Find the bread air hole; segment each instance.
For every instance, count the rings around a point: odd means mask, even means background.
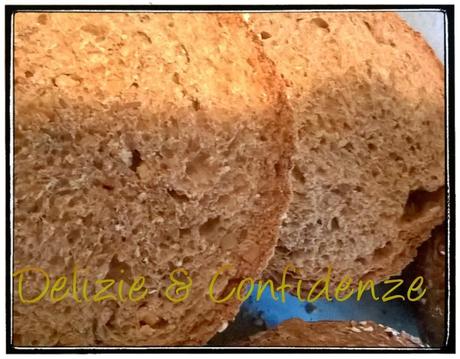
[[[142,162],[142,159],[139,151],[135,149],[133,151],[132,149],[131,164],[130,169],[135,172],[136,172],[138,167],[139,167]]]
[[[111,279],[116,281],[120,281],[122,279],[126,281],[128,281],[132,278],[131,267],[126,263],[119,261],[116,255],[114,256],[113,256],[111,261],[109,265],[109,269],[105,277],[107,279]]]
[[[94,166],[99,170],[103,170],[103,163],[101,159],[95,159],[93,162]]]
[[[153,329],[160,329],[164,328],[168,325],[168,321],[163,318],[160,317],[156,322],[152,323],[148,323],[142,319],[139,323],[141,327],[146,325],[150,326]]]
[[[191,228],[179,228],[179,235],[181,238],[190,237],[192,232],[191,233]]]
[[[347,151],[351,153],[353,153],[354,147],[352,143],[350,142],[349,142],[342,147]]]
[[[81,236],[80,231],[79,229],[73,229],[67,236],[67,240],[69,243],[70,244],[74,244],[76,240],[78,240],[80,237]]]
[[[276,162],[274,165],[275,172],[277,177],[281,177],[283,172],[282,170],[283,168],[283,164],[279,162]]]
[[[40,14],[37,19],[38,23],[42,24],[40,25],[45,25],[47,22],[48,18],[46,14]]]
[[[330,231],[335,231],[339,229],[340,228],[339,225],[339,221],[337,217],[336,217],[332,218],[332,219],[330,223]]]
[[[265,31],[262,31],[260,34],[261,39],[263,40],[271,38],[272,36],[271,34]]]
[[[311,23],[322,29],[328,30],[326,31],[329,32],[329,26],[327,22],[323,19],[319,17],[318,17],[311,20]]]
[[[410,191],[405,205],[404,210],[402,217],[402,221],[407,222],[412,221],[422,216],[429,210],[435,207],[440,205],[441,202],[444,195],[444,186],[440,186],[437,190],[431,192],[423,189],[418,189]]]
[[[215,231],[218,227],[220,223],[220,218],[219,216],[215,218],[210,218],[203,224],[199,227],[199,230],[200,236],[207,236]]]
[[[383,247],[375,249],[375,250],[373,253],[374,262],[378,262],[390,256],[393,250],[391,242],[387,242]]]
[[[192,105],[195,111],[199,111],[201,107],[200,103],[197,99],[193,99],[192,101]]]
[[[103,183],[102,186],[103,189],[110,191],[114,190],[114,188],[111,184]]]
[[[168,189],[167,192],[171,198],[172,198],[176,201],[182,203],[180,202],[185,202],[189,201],[189,199],[187,195],[185,193],[177,191],[173,189]]]
[[[294,166],[294,168],[292,170],[292,177],[300,183],[303,184],[307,181],[306,180],[303,174],[298,167],[299,166]]]

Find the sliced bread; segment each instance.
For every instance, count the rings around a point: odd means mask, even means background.
[[[242,16],[263,41],[265,51],[275,63],[287,83],[287,94],[294,111],[298,135],[297,152],[292,173],[293,200],[282,226],[281,238],[266,275],[279,281],[283,270],[290,264],[289,274],[295,289],[297,278],[312,283],[324,275],[332,267],[332,288],[345,276],[351,276],[355,284],[358,279],[379,281],[391,275],[397,275],[415,256],[417,247],[428,238],[432,229],[444,219],[444,81],[443,66],[420,35],[412,30],[397,14],[385,12],[361,12],[338,13],[304,12],[300,13],[253,13]]]
[[[290,191],[288,176],[293,148],[293,120],[285,97],[284,84],[261,49],[261,45],[237,14],[97,13],[16,13],[14,20],[14,99],[15,103],[14,194],[14,271],[18,272],[32,266],[45,271],[53,284],[58,277],[66,276],[68,290],[75,272],[78,303],[69,295],[56,303],[51,302],[49,293],[34,304],[23,304],[18,297],[19,277],[15,277],[13,332],[15,345],[78,346],[201,345],[237,313],[239,302],[234,300],[218,305],[208,298],[208,286],[212,277],[224,263],[232,265],[215,285],[215,297],[223,296],[233,282],[245,277],[259,275],[273,254],[282,214],[287,208]],[[97,302],[82,300],[84,280],[88,280],[89,296],[96,293],[95,280],[112,279],[118,284],[110,292],[126,294],[128,286],[122,287],[120,281],[131,284],[136,276],[144,276],[147,295],[141,300],[105,300]],[[177,304],[166,296],[171,272],[177,268],[184,268],[193,281],[188,298]],[[43,273],[29,271],[23,278],[24,296],[29,299],[37,297],[44,285]],[[174,287],[168,293],[174,299],[181,298],[187,289]],[[186,275],[175,276],[187,284]]]

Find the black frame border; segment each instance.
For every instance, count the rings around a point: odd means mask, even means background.
[[[6,271],[5,275],[6,303],[6,354],[12,354],[123,353],[139,354],[144,353],[455,353],[455,201],[455,106],[454,65],[455,61],[454,50],[454,5],[319,5],[293,5],[284,5],[89,5],[5,5],[5,126],[6,192]],[[445,330],[449,335],[442,348],[404,348],[400,349],[388,348],[352,348],[276,347],[165,347],[111,347],[107,348],[89,347],[14,347],[12,340],[12,320],[11,265],[12,251],[11,194],[13,189],[10,184],[13,167],[10,158],[12,153],[10,124],[11,118],[10,107],[12,103],[10,82],[14,76],[14,67],[11,62],[13,58],[12,27],[14,14],[18,12],[65,11],[87,11],[153,11],[200,11],[204,12],[251,11],[316,11],[376,11],[411,10],[428,11],[433,10],[443,12],[447,21],[444,58],[445,68],[445,80],[446,136],[445,140],[446,212],[448,251],[446,258],[446,287],[449,281],[451,290],[446,298],[446,306],[449,310],[445,317]]]

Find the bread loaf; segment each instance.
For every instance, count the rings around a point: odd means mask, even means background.
[[[445,224],[437,227],[433,230],[431,238],[424,243],[418,250],[417,256],[414,261],[409,267],[404,270],[404,275],[407,279],[408,283],[421,275],[424,279],[426,291],[424,296],[421,300],[414,303],[422,339],[433,347],[440,347],[444,345],[446,324],[445,321],[445,300],[446,284],[445,280],[446,256],[446,231]]]
[[[298,278],[311,283],[324,276],[330,264],[332,268],[331,288],[347,275],[356,283],[358,279],[379,281],[391,275],[397,275],[415,256],[417,247],[428,238],[432,228],[442,221],[444,213],[444,84],[443,67],[420,35],[409,28],[397,14],[384,12],[336,13],[305,12],[301,13],[261,13],[245,14],[244,18],[263,41],[265,51],[275,63],[287,83],[287,94],[294,111],[298,135],[297,152],[292,173],[293,200],[282,226],[281,239],[265,275],[279,281],[282,271],[289,263],[298,269],[289,273],[294,289]]]
[[[14,198],[14,268],[16,272],[31,266],[39,268],[50,276],[52,285],[58,277],[67,276],[68,288],[75,272],[79,304],[69,295],[57,303],[51,302],[49,293],[34,304],[23,304],[18,298],[19,282],[15,279],[13,331],[15,345],[79,346],[202,345],[237,312],[239,301],[214,304],[207,295],[209,280],[225,262],[232,266],[216,284],[215,296],[220,297],[236,279],[260,274],[273,254],[281,215],[286,210],[290,193],[288,174],[293,148],[293,121],[285,97],[282,79],[276,75],[273,63],[264,56],[259,42],[237,14],[95,13],[16,13],[14,20],[14,93],[15,109]],[[111,292],[127,294],[119,282],[132,283],[135,276],[144,276],[147,295],[140,301],[105,300],[98,302],[82,300],[84,279],[88,280],[89,294],[95,294],[95,280],[112,279],[117,283]],[[177,304],[165,297],[170,273],[177,268],[185,268],[193,281],[188,298]],[[24,297],[35,299],[43,288],[44,274],[28,272],[24,279]],[[175,298],[185,291],[172,289],[169,294]],[[186,282],[184,273],[178,277]]]
[[[356,322],[352,321],[332,321],[306,322],[298,318],[285,321],[275,328],[267,331],[261,332],[244,341],[239,342],[234,346],[283,347],[351,347],[374,348],[385,347],[389,348],[408,347],[421,347],[422,344],[420,340],[404,332],[399,332],[391,328],[369,321]]]

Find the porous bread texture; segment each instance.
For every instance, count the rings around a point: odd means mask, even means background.
[[[422,339],[433,347],[440,347],[444,345],[446,331],[445,312],[445,306],[446,284],[445,278],[446,264],[446,229],[445,224],[436,227],[433,231],[431,238],[424,243],[418,248],[415,260],[404,270],[403,274],[406,279],[406,283],[410,283],[416,278],[420,276],[424,277],[424,287],[427,291],[421,300],[414,303]]]
[[[287,105],[281,78],[277,76],[273,63],[264,56],[260,44],[237,14],[105,13],[17,13],[14,18],[15,106],[14,201],[14,270],[34,265],[47,271],[53,280],[64,274],[71,280],[73,267],[77,267],[80,298],[83,278],[89,279],[90,292],[95,279],[108,278],[132,283],[134,276],[144,276],[149,294],[140,302],[105,301],[75,303],[71,297],[52,305],[48,296],[33,305],[20,304],[15,281],[13,329],[15,345],[80,346],[168,346],[204,344],[226,321],[233,319],[240,303],[235,300],[222,304],[214,304],[207,295],[208,284],[221,265],[227,263],[234,266],[217,281],[215,294],[218,298],[242,277],[257,277],[273,254],[282,214],[287,208],[290,192],[288,173],[294,145],[292,114]],[[177,305],[164,297],[171,270],[185,267],[193,281],[190,297]],[[38,275],[26,277],[26,297],[30,298],[41,289],[42,277]]]
[[[297,152],[292,173],[293,199],[283,224],[279,243],[265,275],[279,281],[283,270],[290,263],[299,270],[289,272],[290,283],[295,287],[298,278],[312,283],[326,274],[329,264],[333,269],[330,289],[346,276],[352,277],[354,285],[358,279],[379,281],[391,275],[397,275],[415,256],[417,247],[428,238],[432,228],[442,221],[444,214],[444,82],[443,67],[420,35],[412,30],[396,13],[370,12],[335,13],[306,12],[302,13],[261,13],[245,14],[244,18],[263,41],[265,51],[274,62],[287,83],[288,98],[293,108],[298,133]]]
[[[399,332],[392,328],[377,324],[371,321],[330,321],[308,322],[295,318],[283,322],[277,327],[273,329],[259,333],[232,346],[305,347],[371,347],[375,348],[382,347],[392,348],[405,347],[422,347],[423,345],[419,339],[408,334],[403,331]]]

